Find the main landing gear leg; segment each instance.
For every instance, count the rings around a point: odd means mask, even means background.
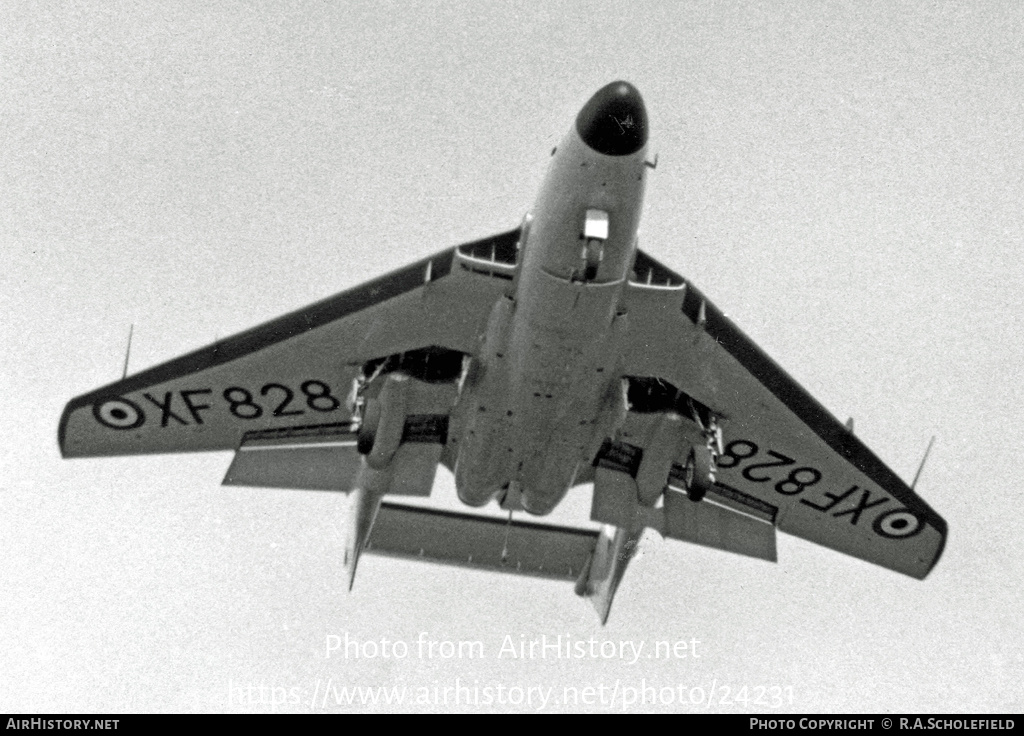
[[[693,415],[701,429],[705,441],[703,447],[695,446],[691,448],[685,465],[684,484],[687,495],[691,500],[696,502],[702,500],[706,494],[715,484],[717,468],[717,458],[721,451],[721,430],[717,423],[717,419],[712,413],[707,426],[702,423],[695,409]]]

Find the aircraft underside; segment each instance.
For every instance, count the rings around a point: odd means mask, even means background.
[[[215,450],[235,450],[224,484],[345,492],[351,500],[344,560],[351,586],[362,551],[570,581],[606,621],[615,592],[643,532],[775,562],[777,529],[916,578],[925,577],[943,552],[945,521],[715,307],[694,285],[639,249],[637,235],[649,161],[646,112],[636,88],[618,81],[595,93],[557,148],[535,205],[520,228],[446,250],[308,307],[71,400],[60,421],[59,444],[65,457]],[[401,496],[429,497],[439,464],[453,472],[460,501],[472,509],[497,501],[511,516],[503,519],[401,503]],[[512,511],[542,518],[559,505],[571,487],[593,485],[590,518],[601,531],[511,518]]]

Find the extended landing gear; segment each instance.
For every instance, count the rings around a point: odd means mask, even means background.
[[[380,421],[381,409],[379,399],[368,399],[364,405],[357,435],[357,450],[362,455],[369,455],[375,443],[377,429]]]
[[[598,269],[603,259],[604,242],[600,240],[592,238],[587,240],[586,244],[581,254],[583,262],[583,281],[590,282],[594,280],[597,276]]]
[[[701,501],[714,484],[714,477],[712,455],[703,448],[693,447],[690,451],[685,464],[684,482],[685,490],[689,499],[695,502]]]
[[[379,365],[377,370],[367,378],[360,376],[355,380],[349,398],[358,452],[366,458],[369,465],[376,469],[383,469],[388,465],[401,442],[406,418],[406,404],[409,382],[408,376],[399,371],[384,374],[383,379],[384,384],[376,396],[371,398],[366,395],[369,385],[381,375],[381,369]]]
[[[691,448],[685,464],[684,481],[685,488],[688,498],[693,502],[701,501],[707,493],[715,484],[717,465],[717,458],[721,451],[721,432],[714,414],[710,415],[707,425],[702,423],[695,409],[692,414],[701,428],[705,442],[703,447],[695,446]]]
[[[372,436],[376,429],[376,425],[379,420],[379,407],[374,421],[368,421],[369,403],[375,403],[373,399],[368,399],[366,393],[371,384],[382,374],[387,361],[381,360],[368,375],[362,371],[354,380],[346,402],[351,414],[351,421],[358,433],[360,453],[365,455],[369,450],[363,451],[363,428],[369,425],[370,429],[367,435],[369,439],[369,447],[372,448]]]

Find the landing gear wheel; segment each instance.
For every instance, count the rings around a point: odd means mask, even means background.
[[[684,484],[687,495],[690,500],[696,502],[701,501],[713,484],[711,473],[710,456],[706,451],[691,448],[684,469]]]
[[[375,442],[377,429],[381,415],[381,411],[380,402],[375,399],[369,399],[366,404],[362,422],[357,434],[357,449],[360,454],[367,455],[372,451]]]

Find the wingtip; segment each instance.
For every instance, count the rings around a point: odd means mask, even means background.
[[[58,446],[62,459],[66,459],[73,456],[68,450],[67,441],[67,429],[71,414],[75,408],[76,400],[72,400],[65,407],[60,417],[57,436]]]
[[[940,540],[930,565],[920,578],[922,580],[928,577],[937,565],[943,554],[946,545],[948,534],[948,528],[944,528],[940,530]]]

